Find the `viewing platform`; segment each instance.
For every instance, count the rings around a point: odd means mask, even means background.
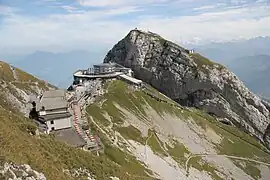
[[[88,73],[87,70],[79,70],[73,74],[75,79],[76,77],[81,78],[93,79],[100,78],[113,78],[118,76],[124,74],[123,72],[115,72],[107,74],[102,74]]]

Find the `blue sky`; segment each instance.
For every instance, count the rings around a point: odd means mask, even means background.
[[[79,49],[92,50],[105,48],[109,48],[128,33],[132,29],[136,27],[143,30],[149,30],[157,33],[171,40],[182,44],[189,43],[208,43],[214,41],[229,41],[237,39],[246,39],[261,36],[270,36],[270,0],[177,0],[0,0],[0,52],[9,52],[11,53],[41,50],[53,51],[54,52],[75,50]]]

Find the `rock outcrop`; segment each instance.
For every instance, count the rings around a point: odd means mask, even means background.
[[[17,180],[23,179],[28,180],[46,180],[46,178],[43,173],[40,173],[34,170],[28,165],[27,164],[21,165],[17,165],[13,163],[9,163],[5,162],[6,163],[0,163],[0,179]]]
[[[0,99],[1,97],[0,105],[6,109],[12,110],[14,112],[20,112],[27,116],[29,115],[29,111],[31,108],[31,104],[29,103],[31,100],[32,95],[37,95],[46,90],[53,89],[55,89],[55,87],[40,80],[31,75],[26,73],[21,70],[10,65],[4,62],[0,61]]]
[[[221,118],[227,118],[235,125],[264,142],[269,149],[270,147],[270,116],[269,118],[270,105],[249,91],[241,81],[231,72],[226,68],[207,59],[195,53],[190,53],[190,51],[162,38],[158,35],[150,32],[145,32],[137,30],[132,30],[127,36],[116,44],[108,53],[103,62],[114,62],[132,68],[136,77],[150,84],[157,89],[179,103],[183,105],[195,107],[204,110],[210,114],[214,115]]]

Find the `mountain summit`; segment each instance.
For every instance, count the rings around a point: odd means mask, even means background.
[[[0,131],[0,179],[12,179],[61,180],[65,179],[118,180],[136,180],[140,179],[149,180],[155,179],[162,180],[196,180],[229,179],[268,180],[270,172],[270,153],[262,144],[249,135],[230,125],[230,121],[239,126],[249,124],[255,130],[257,126],[250,123],[261,114],[261,121],[267,121],[267,104],[252,94],[242,95],[241,92],[250,93],[234,76],[230,87],[225,83],[232,75],[225,68],[189,51],[163,39],[158,35],[134,30],[109,53],[105,61],[116,61],[133,69],[136,76],[141,78],[144,82],[133,77],[133,71],[116,63],[100,64],[86,70],[79,70],[74,73],[74,81],[67,91],[46,91],[56,88],[4,62],[0,62]],[[51,134],[43,134],[36,125],[23,115],[28,113],[30,103],[33,99],[38,102],[31,105],[38,107],[40,118],[47,118],[54,113],[57,120],[45,121]],[[55,122],[66,122],[66,117],[59,120],[59,106],[48,109],[46,104],[41,108],[38,104],[50,99],[52,106],[65,99],[71,103],[61,103],[60,111],[68,111],[75,115],[70,119],[71,128],[67,129]],[[97,144],[101,145],[100,149],[86,148]],[[81,143],[86,145],[75,146],[66,140],[71,140],[76,144]],[[258,134],[253,134],[262,139],[264,134],[257,130]],[[242,109],[250,119],[243,119]],[[174,101],[158,91],[164,92],[176,101]],[[29,117],[33,118],[36,112],[31,111]],[[256,107],[252,105],[255,100],[259,101]],[[228,94],[221,92],[226,86]],[[247,114],[248,108],[255,109]],[[220,122],[213,115],[221,117]],[[158,88],[154,90],[148,83]],[[75,133],[83,139],[75,138]],[[237,93],[241,94],[241,98],[237,97]],[[236,120],[242,120],[239,125]],[[203,109],[198,111],[195,107]],[[228,104],[220,106],[224,102]]]
[[[222,122],[231,123],[247,132],[266,144],[267,147],[270,148],[270,116],[269,118],[270,105],[249,91],[245,86],[235,75],[222,65],[213,62],[205,58],[198,54],[188,50],[162,38],[161,36],[151,32],[144,32],[136,29],[129,32],[127,36],[116,44],[108,53],[103,62],[114,62],[132,68],[136,77],[148,83],[158,90],[177,102],[183,105],[188,106],[195,107],[219,118]]]

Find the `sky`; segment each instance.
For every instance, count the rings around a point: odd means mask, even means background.
[[[73,50],[88,50],[95,51],[106,48],[110,48],[121,39],[132,29],[136,28],[157,33],[164,37],[177,43],[184,44],[190,43],[195,44],[206,44],[212,42],[225,42],[240,39],[247,39],[262,36],[270,36],[270,0],[161,0],[0,0],[0,53],[11,53],[28,52],[40,50],[44,50],[54,52],[61,52]]]

